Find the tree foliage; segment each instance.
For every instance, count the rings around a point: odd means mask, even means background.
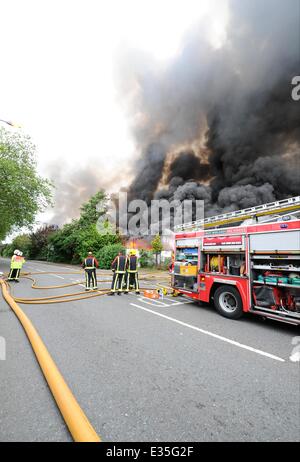
[[[97,230],[96,224],[100,216],[105,215],[107,199],[105,192],[101,189],[80,207],[81,212],[79,220],[74,220],[70,223],[65,225],[52,236],[49,238],[49,258],[53,261],[57,261],[77,263],[84,259],[89,251],[98,252],[103,246],[120,242],[119,236],[112,231],[108,227],[105,234],[100,234]]]
[[[22,134],[8,131],[0,127],[0,183],[1,187],[0,200],[0,239],[2,239],[16,227],[22,227],[31,225],[34,221],[36,214],[46,208],[51,202],[51,185],[49,181],[39,176],[36,169],[35,154],[35,147],[32,143],[29,137]]]
[[[30,234],[30,240],[29,253],[28,257],[32,259],[47,260],[49,252],[49,238],[57,231],[58,227],[54,225],[46,225],[41,227],[34,232]]]
[[[111,268],[111,264],[113,260],[118,254],[120,251],[124,251],[125,249],[121,243],[116,243],[118,244],[112,244],[106,245],[99,250],[99,251],[95,253],[96,258],[97,258],[99,263],[99,267],[103,269],[109,269]]]
[[[158,257],[163,249],[163,247],[160,236],[161,235],[157,234],[152,241],[151,244],[154,254],[155,252],[156,266],[158,265]]]
[[[56,262],[76,262],[75,254],[76,252],[76,242],[77,244],[76,236],[77,226],[74,220],[72,223],[64,225],[62,229],[60,229],[55,233],[49,237],[49,260]]]
[[[139,263],[142,268],[150,267],[154,266],[153,256],[153,252],[148,250],[141,250],[140,253]]]
[[[78,235],[77,242],[77,247],[76,249],[78,254],[81,259],[85,258],[89,251],[97,252],[105,246],[112,244],[116,244],[120,242],[118,235],[114,234],[102,234],[104,235],[99,234],[97,230],[95,225],[90,225],[89,227],[81,230]]]
[[[85,228],[91,225],[95,225],[100,216],[105,215],[107,208],[107,197],[104,191],[100,190],[94,195],[85,203],[79,208],[81,212],[80,217],[78,221],[78,226],[81,228]]]
[[[159,254],[163,249],[163,247],[160,236],[158,233],[151,242],[151,245],[154,252],[155,253]]]
[[[1,254],[5,257],[11,257],[15,249],[21,250],[24,254],[25,257],[28,257],[30,253],[31,241],[30,236],[27,234],[22,234],[16,237],[15,237],[11,244],[7,244],[2,246]]]
[[[24,252],[29,258],[34,259],[47,260],[56,262],[79,263],[86,257],[88,252],[91,251],[96,255],[102,255],[100,250],[104,249],[104,267],[110,267],[111,261],[122,247],[120,243],[120,236],[113,231],[108,222],[106,227],[104,219],[104,233],[98,233],[96,222],[101,215],[105,218],[106,208],[106,196],[104,191],[99,191],[81,206],[81,214],[79,219],[65,225],[60,229],[56,226],[50,225],[44,226],[27,235],[18,236],[11,245],[3,247],[2,252],[3,256],[10,256],[14,248],[18,248]]]

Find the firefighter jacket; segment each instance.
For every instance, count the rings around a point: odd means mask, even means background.
[[[11,259],[11,269],[22,269],[23,264],[25,263],[25,259],[22,257],[17,255],[13,255]]]
[[[128,261],[127,270],[129,273],[136,273],[138,270],[138,261],[137,256],[133,255],[132,255],[128,257]]]
[[[118,255],[113,261],[111,266],[112,270],[116,272],[121,274],[126,272],[127,267],[128,263],[127,257],[126,257],[122,255]]]
[[[90,256],[83,261],[82,266],[85,269],[94,269],[98,268],[99,265],[97,259],[95,257],[91,256]]]

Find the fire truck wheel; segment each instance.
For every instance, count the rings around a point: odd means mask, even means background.
[[[241,317],[243,313],[242,302],[239,292],[236,288],[229,286],[223,286],[219,287],[215,292],[214,297],[214,303],[217,311],[223,316],[232,319],[237,319]]]

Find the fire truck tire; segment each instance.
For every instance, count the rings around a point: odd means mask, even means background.
[[[230,319],[239,319],[243,313],[242,300],[238,290],[234,287],[223,285],[216,290],[214,294],[214,304],[217,311],[223,316]]]

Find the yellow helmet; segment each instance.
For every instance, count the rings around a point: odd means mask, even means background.
[[[135,249],[131,249],[130,251],[130,255],[134,256],[135,254],[136,256],[136,250]]]

